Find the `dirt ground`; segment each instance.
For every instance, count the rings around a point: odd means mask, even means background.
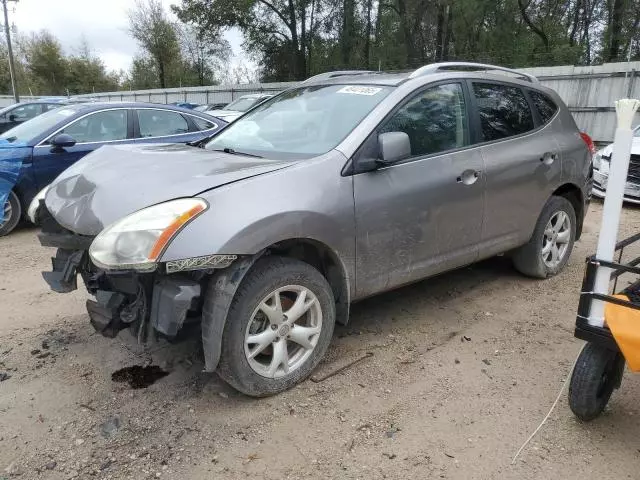
[[[513,466],[510,459],[550,408],[582,344],[572,336],[585,255],[594,251],[602,204],[594,203],[588,216],[582,241],[577,243],[569,267],[560,276],[542,282],[524,278],[513,271],[507,258],[500,257],[356,304],[348,327],[338,327],[327,358],[315,374],[323,375],[371,351],[371,356],[336,375],[317,383],[310,380],[279,396],[257,400],[241,396],[212,374],[205,374],[196,340],[176,345],[159,344],[144,352],[126,333],[111,341],[93,333],[84,310],[85,292],[61,295],[49,291],[39,272],[48,268],[51,252],[38,246],[35,229],[25,227],[0,241],[0,372],[11,376],[0,383],[0,478],[51,479],[149,479],[330,478],[568,479],[637,478],[640,465],[640,382],[628,372],[603,417],[586,425],[576,420],[568,409],[566,391],[551,418]],[[171,373],[145,389],[111,381],[111,373],[125,366],[157,364]],[[626,208],[620,234],[627,235],[640,227],[640,209]]]

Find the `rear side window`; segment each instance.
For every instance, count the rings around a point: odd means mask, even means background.
[[[538,113],[543,124],[545,124],[554,116],[558,109],[557,105],[546,95],[536,91],[531,90],[529,93],[531,99]]]
[[[211,121],[203,119],[199,117],[192,116],[191,118],[197,127],[198,131],[211,129],[216,127],[215,123]]]
[[[473,87],[481,123],[482,136],[484,141],[497,140],[521,134],[534,129],[534,123],[532,113],[523,91],[517,87],[498,84],[474,83]]]
[[[158,137],[181,134],[187,133],[189,130],[187,122],[183,116],[176,112],[164,110],[146,109],[137,111],[139,122],[140,137]]]

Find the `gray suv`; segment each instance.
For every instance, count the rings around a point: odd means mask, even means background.
[[[264,396],[283,391],[306,378],[325,354],[336,322],[347,324],[352,302],[502,253],[510,254],[518,271],[539,279],[558,274],[567,263],[574,242],[580,235],[592,185],[591,144],[556,93],[541,86],[534,77],[496,66],[452,63],[429,65],[409,73],[335,72],[314,77],[255,107],[211,139],[199,145],[108,145],[90,154],[61,174],[50,186],[35,213],[42,226],[41,244],[58,248],[51,271],[42,274],[53,290],[64,293],[77,288],[77,273],[95,299],[86,301],[90,321],[99,332],[112,337],[126,327],[142,342],[177,338],[190,324],[201,329],[206,371],[214,371],[238,390],[252,396]]]

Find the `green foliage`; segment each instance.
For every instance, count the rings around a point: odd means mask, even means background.
[[[181,5],[173,7],[181,20],[192,22],[202,30],[239,27],[245,35],[245,46],[260,63],[263,80],[300,79],[313,74],[337,68],[398,69],[412,68],[430,62],[456,59],[489,62],[518,67],[565,64],[588,64],[597,61],[620,61],[630,52],[634,59],[640,52],[640,0],[272,0],[182,0]]]

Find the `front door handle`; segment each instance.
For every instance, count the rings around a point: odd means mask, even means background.
[[[545,152],[541,158],[540,159],[541,162],[546,165],[550,165],[556,160],[557,156],[555,153],[549,152]]]
[[[480,176],[481,171],[469,169],[464,171],[461,175],[457,177],[456,182],[466,185],[472,185],[477,181]]]

